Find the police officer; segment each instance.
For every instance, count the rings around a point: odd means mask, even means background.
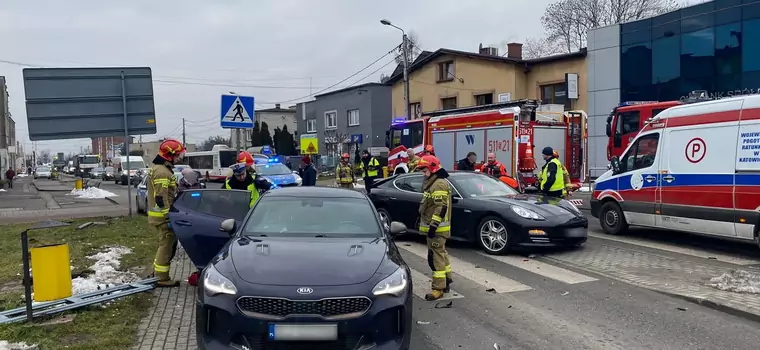
[[[158,245],[154,263],[154,275],[160,280],[156,283],[158,287],[178,287],[180,282],[170,279],[170,264],[175,254],[177,243],[176,237],[169,227],[168,213],[177,193],[177,184],[175,180],[173,168],[177,160],[185,152],[185,148],[178,140],[168,139],[160,144],[157,154],[149,171],[147,185],[148,223],[153,226],[158,234]]]
[[[264,192],[271,189],[272,185],[265,179],[257,175],[253,176],[249,174],[247,166],[245,163],[238,163],[231,166],[233,172],[232,176],[228,177],[222,187],[224,189],[246,190],[251,192],[251,199],[248,207],[253,207],[260,196],[260,191]]]
[[[246,166],[247,171],[250,176],[254,178],[257,176],[254,164],[254,159],[252,155],[248,152],[246,151],[242,151],[238,154],[237,159],[237,163],[244,163]]]
[[[448,254],[445,247],[446,241],[450,236],[452,199],[449,185],[446,179],[450,176],[441,166],[437,157],[430,155],[425,155],[419,161],[417,167],[426,176],[422,186],[423,198],[419,208],[420,220],[419,231],[427,235],[428,263],[432,271],[432,279],[431,292],[425,295],[425,299],[430,301],[439,299],[450,290],[450,286],[453,282],[451,275],[452,271]]]
[[[356,181],[353,168],[349,162],[350,156],[348,153],[343,153],[341,156],[340,162],[336,168],[336,184],[343,188],[353,188]]]
[[[542,156],[546,162],[542,168],[539,180],[539,188],[542,193],[548,196],[559,198],[563,196],[565,189],[564,173],[562,164],[560,162],[554,155],[554,151],[552,148],[547,146],[542,151]]]
[[[369,195],[371,191],[371,186],[375,179],[379,178],[380,164],[376,158],[371,156],[368,150],[364,150],[362,153],[362,159],[360,163],[359,168],[361,170],[364,181],[366,193]]]

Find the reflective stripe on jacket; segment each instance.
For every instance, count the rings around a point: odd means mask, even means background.
[[[347,184],[355,182],[354,174],[353,169],[350,164],[346,163],[347,164],[340,163],[336,169],[336,180],[338,183]]]
[[[172,168],[167,164],[154,164],[150,169],[148,174],[147,189],[147,201],[149,221],[151,224],[158,225],[167,222],[167,215],[177,193],[177,185]],[[154,199],[158,196],[162,197],[164,207],[159,207]]]
[[[546,181],[548,181],[548,172],[549,164],[552,163],[556,165],[556,173],[554,179],[554,183],[549,186],[549,192],[560,191],[565,191],[564,174],[564,168],[558,159],[553,158],[545,164],[542,170],[540,178],[541,180],[540,184],[540,188],[543,189],[546,187]]]
[[[255,184],[252,183],[247,186],[246,190],[250,192],[251,194],[251,199],[249,203],[249,208],[253,207],[258,199],[260,198],[259,192],[255,185]],[[229,183],[230,179],[228,178],[225,182],[225,189],[232,189],[232,188]]]
[[[429,231],[430,226],[437,226],[436,233],[446,238],[450,237],[451,201],[451,190],[448,182],[444,179],[438,178],[434,173],[428,178],[424,180],[423,187],[423,197],[419,207],[420,221],[419,231],[424,233]]]

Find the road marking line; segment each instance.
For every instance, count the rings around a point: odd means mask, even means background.
[[[483,256],[495,260],[520,269],[540,275],[547,278],[570,284],[575,284],[594,281],[598,279],[578,273],[550,264],[536,260],[523,257],[509,256],[503,256],[489,255],[482,252],[477,253]]]
[[[413,293],[418,297],[424,300],[427,293],[431,287],[431,278],[416,270],[410,268],[413,287]],[[451,289],[451,291],[438,300],[444,300],[464,298],[465,296],[455,290]]]
[[[453,272],[454,272],[474,282],[483,286],[487,289],[492,289],[497,293],[506,293],[531,290],[533,288],[485,269],[450,255],[449,257]],[[399,248],[409,252],[425,260],[427,259],[427,246],[413,242],[405,242],[398,245]]]
[[[632,237],[617,237],[604,234],[597,234],[589,232],[587,236],[602,239],[635,245],[660,250],[697,257],[706,259],[713,258],[716,260],[737,265],[753,265],[760,264],[760,260],[746,259],[738,257],[696,249],[682,247],[661,243],[654,242],[643,239]]]

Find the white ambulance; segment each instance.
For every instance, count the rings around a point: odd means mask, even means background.
[[[611,169],[596,180],[591,201],[592,215],[600,220],[601,226],[607,234],[622,234],[630,225],[657,228],[662,228],[739,240],[760,244],[758,233],[760,225],[760,94],[670,107],[651,119],[619,159],[614,157],[611,163]]]

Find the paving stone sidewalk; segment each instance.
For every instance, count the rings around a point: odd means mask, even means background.
[[[154,303],[149,315],[140,323],[138,335],[134,349],[139,350],[177,350],[196,349],[195,316],[196,288],[187,284],[187,278],[195,269],[184,250],[180,247],[172,263],[171,272],[174,279],[181,281],[180,288],[158,288],[153,291]]]
[[[589,249],[583,249],[553,254],[541,258],[555,261],[598,273],[607,277],[674,296],[747,317],[760,320],[760,294],[748,294],[724,291],[704,285],[711,279],[737,268],[760,274],[756,267],[729,267],[716,264],[701,263],[690,260],[682,260],[675,257],[650,253],[608,245],[602,245]]]

